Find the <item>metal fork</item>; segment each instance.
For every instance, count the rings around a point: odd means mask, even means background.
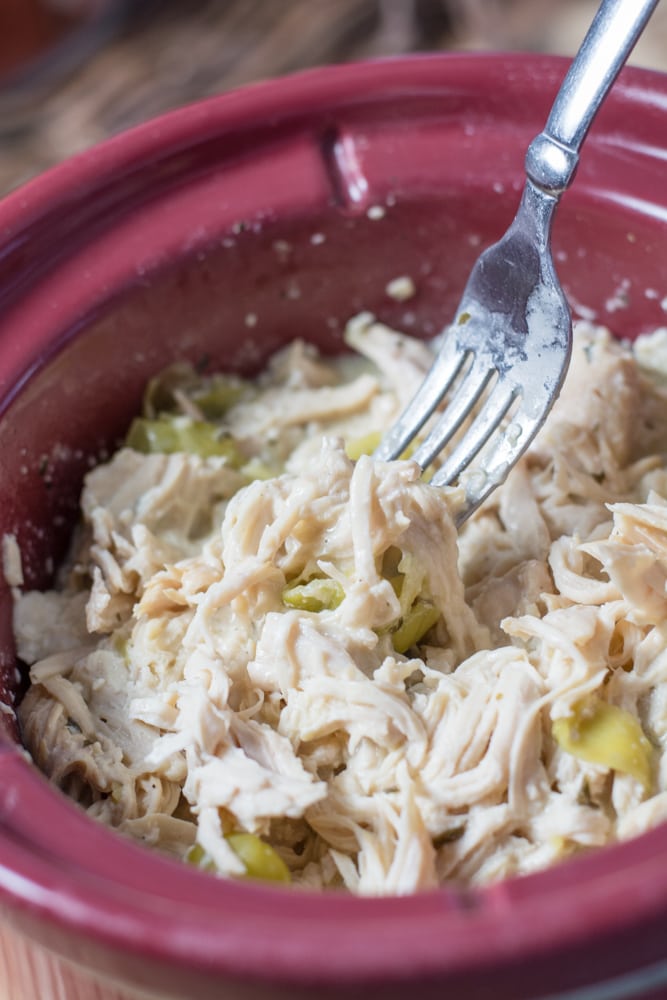
[[[457,520],[461,524],[505,478],[543,423],[560,390],[569,362],[572,343],[571,315],[554,268],[550,244],[552,218],[559,199],[574,178],[581,146],[594,118],[659,0],[603,0],[557,95],[545,128],[528,147],[525,164],[527,178],[517,215],[503,238],[484,252],[474,266],[452,325],[443,335],[443,345],[418,392],[376,450],[375,457],[386,461],[401,455],[454,387],[447,406],[412,457],[425,469],[474,413],[467,429],[431,480],[434,485],[448,485],[464,474],[465,501]],[[469,466],[478,455],[481,460],[472,472]]]

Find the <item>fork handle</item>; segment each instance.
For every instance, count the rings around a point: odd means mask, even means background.
[[[557,198],[571,184],[578,162],[580,148],[596,114],[654,10],[660,0],[603,0],[557,95],[544,130],[531,143],[526,154],[526,171],[530,180],[543,191]]]

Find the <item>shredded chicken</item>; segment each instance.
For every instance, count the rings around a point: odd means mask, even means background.
[[[56,591],[23,594],[14,545],[9,541],[18,655],[31,665],[31,685],[19,709],[25,742],[38,766],[96,817],[128,835],[228,876],[253,874],[233,835],[260,837],[275,853],[294,884],[312,888],[343,887],[360,894],[405,894],[451,882],[483,884],[537,870],[577,853],[641,833],[667,818],[667,371],[664,330],[641,340],[635,351],[600,329],[580,324],[567,385],[542,432],[507,480],[457,535],[453,520],[461,490],[432,488],[409,459],[379,464],[368,454],[428,369],[432,349],[363,316],[349,325],[348,342],[366,361],[354,371],[348,360],[323,359],[300,341],[278,355],[254,385],[231,385],[232,395],[216,420],[213,453],[126,447],[86,477],[81,504],[84,526]],[[165,380],[175,410],[144,433],[206,427],[210,383],[179,368]],[[154,385],[148,416],[156,415]]]

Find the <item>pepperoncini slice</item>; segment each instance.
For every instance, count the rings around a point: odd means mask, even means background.
[[[330,578],[315,578],[303,583],[296,583],[288,585],[283,591],[282,598],[284,604],[297,610],[313,612],[319,612],[325,610],[333,610],[339,606],[346,595],[340,583]]]
[[[245,878],[286,883],[292,881],[289,869],[277,853],[270,845],[254,834],[239,832],[227,834],[225,838],[245,867]],[[187,851],[186,860],[203,870],[215,873],[217,868],[213,860],[197,842]]]
[[[361,437],[353,439],[345,443],[345,450],[349,460],[356,461],[363,455],[371,455],[380,443],[382,435],[382,431],[373,431]]]
[[[194,865],[202,870],[214,873],[218,870],[213,860],[202,847],[200,844],[196,843],[190,847],[185,856],[185,860],[189,863]]]
[[[353,439],[345,443],[345,450],[348,457],[354,462],[363,455],[372,455],[380,443],[383,435],[383,431],[374,431],[360,437]],[[408,459],[415,451],[418,444],[412,441],[400,455],[400,459]]]
[[[621,708],[603,701],[596,701],[592,706],[588,703],[577,708],[573,715],[554,720],[552,730],[554,737],[563,750],[584,761],[601,765],[613,770],[631,775],[649,791],[651,784],[651,767],[652,747],[635,716]]]
[[[248,392],[248,385],[238,378],[221,375],[214,375],[208,379],[202,389],[190,392],[190,397],[208,420],[218,420]]]
[[[204,458],[219,456],[227,458],[229,466],[239,468],[245,460],[233,438],[221,436],[215,425],[204,421],[195,421],[188,417],[177,417],[163,416],[154,420],[143,418],[135,418],[127,434],[126,443],[127,447],[145,454],[157,453],[170,454],[181,452],[198,455]]]
[[[250,393],[250,384],[236,375],[217,374],[206,376],[198,374],[192,365],[183,362],[172,365],[150,380],[145,390],[143,402],[143,416],[149,419],[154,419],[167,414],[175,415],[183,412],[182,406],[184,397],[195,404],[206,419],[215,421],[221,417],[244,396]]]
[[[440,610],[427,600],[418,598],[404,616],[399,625],[392,634],[392,642],[396,652],[403,654],[411,647],[417,644],[436,623],[440,617]]]
[[[258,459],[251,459],[240,467],[239,471],[250,481],[259,480],[265,481],[281,475],[284,470],[276,467],[272,467]]]
[[[386,551],[383,558],[382,573],[389,581],[400,602],[401,618],[389,629],[395,651],[404,654],[412,646],[419,642],[440,618],[440,612],[434,605],[425,589],[425,570],[409,551],[404,553],[393,547]]]
[[[277,853],[270,845],[254,834],[239,832],[227,834],[226,839],[232,848],[246,867],[246,877],[265,881],[282,882],[290,882],[291,878],[289,870],[284,862]]]

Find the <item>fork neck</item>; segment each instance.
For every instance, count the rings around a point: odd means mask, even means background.
[[[550,241],[553,217],[559,201],[560,193],[554,194],[540,187],[529,177],[526,181],[517,213],[512,227],[515,232],[518,228],[528,240],[529,238],[542,254],[548,253]]]

